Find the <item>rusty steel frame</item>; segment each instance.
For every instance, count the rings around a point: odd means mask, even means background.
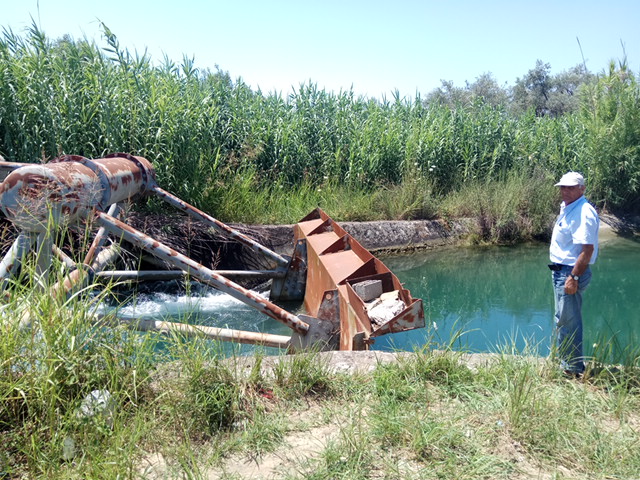
[[[185,213],[211,227],[226,234],[232,239],[248,247],[254,251],[263,255],[267,258],[275,262],[277,266],[285,268],[288,264],[288,260],[245,235],[230,227],[175,196],[156,185],[154,185],[151,190],[156,196],[175,208]]]
[[[153,281],[178,279],[188,277],[188,273],[182,270],[139,270],[135,271],[125,270],[114,270],[108,271],[97,272],[96,277],[118,281],[126,281],[149,280]],[[241,277],[250,278],[254,277],[263,278],[277,278],[283,276],[285,273],[275,270],[253,270],[249,271],[239,270],[212,270],[217,274],[226,277]]]
[[[307,250],[307,291],[304,302],[308,313],[321,319],[334,320],[339,317],[340,350],[355,350],[366,349],[376,336],[424,327],[425,323],[422,301],[411,297],[410,292],[404,288],[396,276],[378,259],[362,246],[324,212],[318,208],[295,225],[294,235],[296,242],[306,240]],[[384,324],[377,326],[372,323],[364,301],[356,293],[352,285],[367,280],[375,280],[381,282],[383,292],[397,291],[398,295],[404,306],[402,311]]]
[[[123,326],[145,332],[151,331],[168,334],[169,333],[179,333],[187,336],[204,337],[219,341],[240,343],[287,349],[291,346],[291,337],[259,332],[254,332],[198,325],[191,325],[182,323],[148,319],[129,319],[115,318],[108,316],[98,316],[98,323],[104,325]]]
[[[299,333],[306,333],[309,329],[309,325],[302,321],[296,316],[249,290],[207,268],[182,254],[122,222],[102,212],[96,212],[96,221],[113,235],[121,238],[143,250],[186,272],[191,276],[221,291],[230,295],[266,315],[286,325]]]
[[[144,158],[116,152],[99,160],[67,155],[45,164],[22,164],[0,161],[0,209],[22,231],[0,262],[0,279],[2,288],[35,242],[37,255],[36,273],[44,278],[50,268],[53,253],[71,272],[51,288],[52,295],[66,295],[85,286],[95,278],[126,280],[130,279],[191,277],[235,298],[292,329],[292,337],[147,320],[129,321],[133,328],[180,332],[190,335],[203,335],[221,340],[298,349],[320,344],[321,348],[367,349],[377,336],[425,326],[422,300],[413,298],[386,266],[363,247],[319,208],[294,226],[294,249],[291,257],[282,256],[159,187],[156,183],[154,167]],[[128,225],[116,217],[123,202],[150,194],[261,255],[270,263],[272,269],[247,271],[212,270]],[[373,324],[364,301],[357,295],[354,285],[365,280],[379,282],[384,292],[396,292],[404,307],[402,312],[382,324]],[[77,263],[52,242],[50,227],[78,224],[87,219],[94,221],[99,228],[83,260]],[[108,235],[128,242],[178,269],[174,271],[105,271],[119,253],[119,243],[103,247]],[[272,278],[271,300],[303,300],[309,315],[295,315],[229,279],[236,276]]]

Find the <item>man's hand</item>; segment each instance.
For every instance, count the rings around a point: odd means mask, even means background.
[[[577,275],[582,275],[587,268],[595,247],[590,244],[583,244],[581,252],[571,273]],[[576,293],[578,289],[579,283],[570,276],[568,276],[565,282],[564,293],[571,295]]]
[[[564,289],[565,294],[567,294],[572,295],[576,293],[578,289],[578,281],[573,279],[570,275],[566,279]]]

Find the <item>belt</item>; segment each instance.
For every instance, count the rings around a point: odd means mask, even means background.
[[[550,263],[549,265],[548,263],[548,268],[553,271],[559,271],[566,267],[573,267],[569,265],[560,264],[556,263]]]

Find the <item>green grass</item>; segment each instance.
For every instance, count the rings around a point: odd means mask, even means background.
[[[613,367],[595,357],[588,380],[568,380],[560,376],[552,360],[525,355],[513,356],[508,346],[476,365],[468,364],[465,353],[431,343],[414,352],[400,355],[394,363],[377,365],[373,371],[346,375],[332,371],[325,355],[309,351],[295,356],[266,357],[258,350],[252,357],[227,357],[222,346],[205,339],[135,334],[121,328],[97,327],[80,301],[65,302],[17,286],[3,305],[0,342],[0,440],[3,446],[0,468],[10,478],[144,478],[151,459],[163,458],[160,474],[170,478],[206,478],[214,472],[227,472],[223,478],[242,478],[240,466],[247,462],[267,463],[275,478],[511,478],[524,472],[542,472],[549,477],[567,475],[573,478],[633,478],[639,470],[640,379],[637,356],[629,355],[624,364]],[[79,415],[88,394],[97,390],[110,392],[110,409],[94,415]],[[33,329],[16,329],[14,320],[29,310]],[[300,456],[292,455],[291,442],[298,446]]]

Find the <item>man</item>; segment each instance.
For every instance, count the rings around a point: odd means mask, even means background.
[[[598,254],[598,238],[599,218],[594,208],[589,204],[584,196],[585,184],[583,176],[576,172],[568,172],[554,185],[560,187],[562,202],[559,215],[554,226],[550,247],[550,256],[555,302],[555,317],[558,348],[558,352],[565,374],[578,377],[585,371],[582,349],[582,295],[590,281],[592,275],[589,265],[594,263]]]

